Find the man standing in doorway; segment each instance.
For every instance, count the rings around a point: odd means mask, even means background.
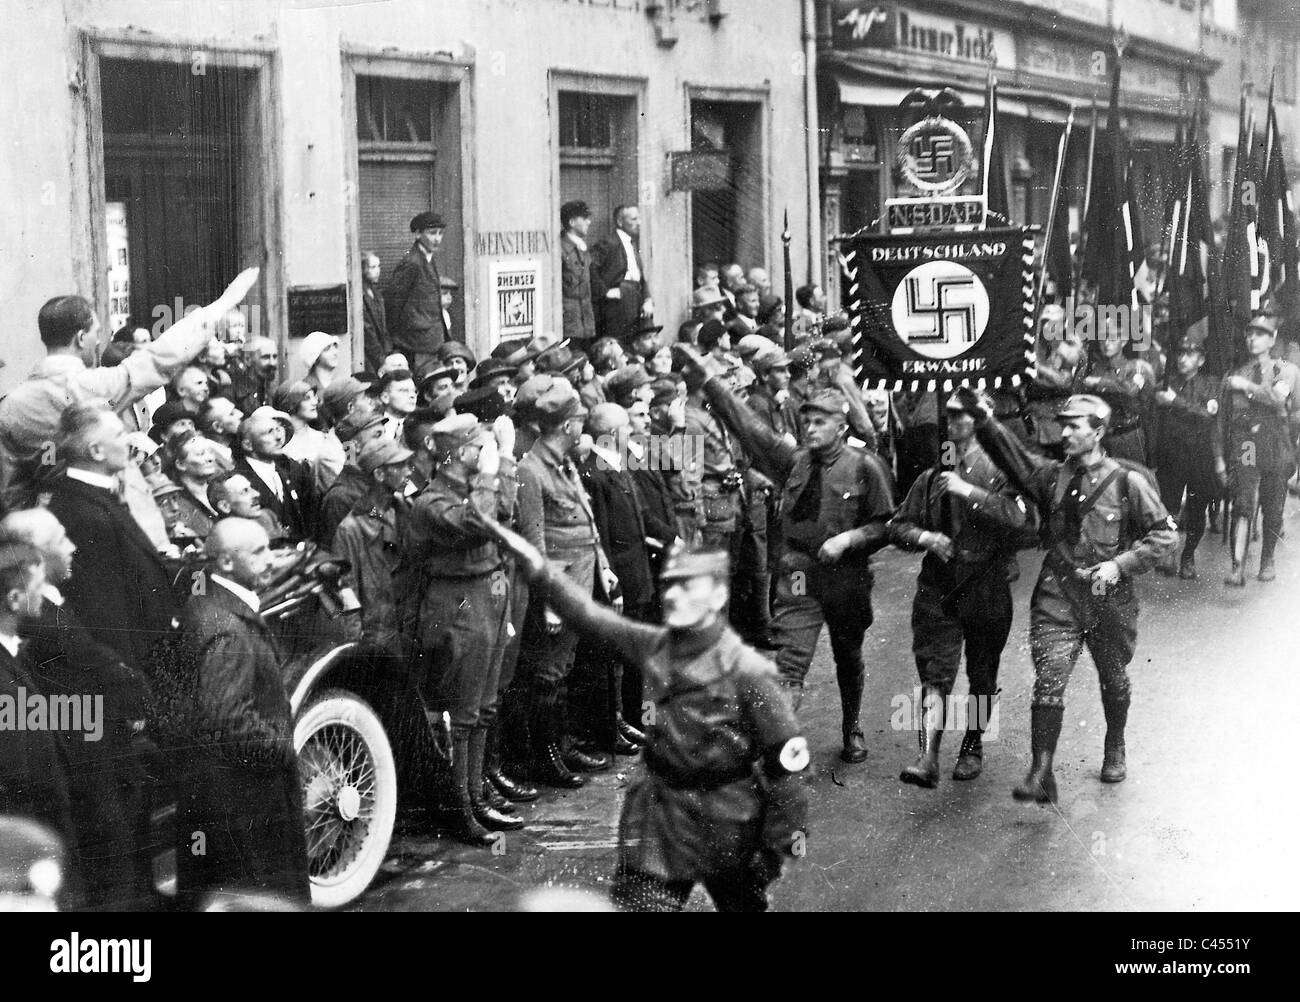
[[[591,292],[591,253],[585,240],[591,224],[590,210],[584,201],[569,201],[562,206],[560,213],[562,227],[561,250],[563,317],[563,334],[576,348],[586,351],[596,336],[596,324]]]
[[[591,286],[593,303],[598,319],[598,335],[623,339],[634,336],[638,319],[653,316],[653,303],[650,297],[639,245],[640,223],[637,206],[623,205],[614,211],[615,232],[613,236],[593,246],[591,250]]]
[[[442,287],[439,272],[434,259],[436,251],[442,242],[446,223],[436,212],[422,212],[412,219],[409,230],[417,236],[415,242],[394,271],[386,294],[388,326],[392,350],[403,353],[407,358],[414,373],[422,373],[433,361],[434,354],[447,337],[442,305]]]

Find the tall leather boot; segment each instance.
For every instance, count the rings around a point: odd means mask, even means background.
[[[566,767],[571,771],[576,773],[605,771],[613,763],[613,756],[593,747],[584,749],[571,736],[573,732],[569,723],[568,680],[560,683],[555,719],[556,723],[556,740]]]
[[[470,788],[470,728],[454,728],[452,738],[452,789],[455,799],[455,813],[454,817],[455,835],[469,845],[485,846],[493,843],[493,835],[476,820]]]
[[[903,769],[899,776],[902,782],[930,789],[937,787],[939,776],[938,753],[943,734],[945,710],[945,695],[941,689],[931,686],[924,686],[922,692],[923,716],[919,733],[920,754],[914,764]]]
[[[839,684],[842,712],[842,735],[843,743],[840,755],[841,760],[848,763],[859,763],[865,761],[869,754],[865,741],[865,737],[859,726],[861,702],[864,686],[864,676],[860,674],[850,680],[840,679]]]
[[[1130,696],[1124,695],[1123,697],[1103,696],[1103,707],[1107,728],[1104,743],[1104,757],[1100,775],[1101,781],[1107,783],[1119,783],[1126,779],[1126,755],[1124,735],[1130,702]]]
[[[1033,705],[1031,711],[1031,738],[1032,760],[1030,771],[1022,782],[1012,790],[1013,799],[1025,802],[1052,803],[1057,802],[1057,786],[1052,770],[1054,754],[1061,730],[1064,710],[1062,706]]]
[[[623,679],[619,677],[612,680],[609,704],[613,723],[613,749],[616,754],[635,755],[646,742],[646,735],[625,721],[623,710]]]
[[[1276,574],[1274,562],[1274,555],[1278,536],[1265,527],[1261,547],[1261,554],[1260,565],[1257,579],[1262,582],[1269,582],[1276,579]]]
[[[484,770],[485,781],[491,784],[508,802],[531,802],[538,798],[539,792],[533,787],[506,774],[503,768],[501,752],[501,723],[494,723],[488,732]]]
[[[469,733],[468,748],[467,782],[471,800],[473,816],[485,828],[492,831],[511,831],[521,829],[524,825],[524,821],[511,811],[508,802],[499,808],[490,803],[484,792],[485,782],[483,775],[488,729],[484,727],[476,727]]]
[[[558,719],[559,686],[554,684],[546,684],[537,688],[530,725],[533,756],[531,778],[551,786],[572,789],[585,785],[585,778],[572,773],[565,764],[559,745],[561,727]]]

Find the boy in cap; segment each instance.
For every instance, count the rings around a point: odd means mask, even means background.
[[[1208,506],[1219,492],[1214,474],[1212,439],[1219,409],[1217,381],[1201,373],[1204,358],[1204,326],[1199,330],[1189,330],[1178,347],[1171,374],[1165,387],[1154,394],[1157,429],[1154,454],[1157,479],[1163,503],[1170,512],[1184,512],[1179,519],[1179,534],[1184,540],[1177,574],[1184,579],[1196,579],[1195,551],[1204,533]],[[1173,563],[1169,561],[1157,565],[1158,572],[1173,573]]]
[[[1038,507],[1042,524],[1040,537],[1047,552],[1031,602],[1030,643],[1036,676],[1031,714],[1032,765],[1027,776],[1012,792],[1016,800],[1053,804],[1058,797],[1052,762],[1063,721],[1065,689],[1082,647],[1087,645],[1098,671],[1107,730],[1101,781],[1115,784],[1126,779],[1125,729],[1130,701],[1130,685],[1126,669],[1134,654],[1137,637],[1138,601],[1131,578],[1148,570],[1177,543],[1177,531],[1145,469],[1121,464],[1107,455],[1102,445],[1111,413],[1109,405],[1097,395],[1071,395],[1058,414],[1066,461],[1060,462],[1034,455],[992,415],[992,408],[964,386],[956,391],[964,409],[975,415],[977,440],[994,464]]]
[[[609,644],[622,658],[640,665],[652,704],[645,754],[647,774],[629,788],[620,819],[618,861],[612,894],[615,905],[629,911],[681,911],[696,883],[703,883],[720,911],[764,911],[768,906],[766,889],[779,875],[785,859],[803,854],[806,842],[807,793],[801,777],[811,758],[770,662],[742,642],[724,621],[730,570],[725,552],[682,547],[671,552],[661,576],[664,594],[663,626],[635,623],[594,603],[588,590],[556,570],[536,547],[498,525],[502,540],[514,550],[552,608],[577,631]]]
[[[389,337],[393,349],[406,355],[412,369],[419,373],[433,361],[433,355],[448,337],[443,314],[441,281],[434,254],[442,243],[446,223],[437,212],[425,211],[413,217],[409,227],[416,240],[394,270],[385,293]]]
[[[564,337],[573,341],[580,347],[585,347],[596,337],[596,324],[591,292],[591,258],[586,238],[591,222],[591,212],[584,201],[570,201],[561,206],[560,217],[562,232],[560,240],[561,254],[562,301]]]
[[[1026,526],[1036,524],[1023,498],[975,441],[975,418],[955,396],[946,402],[949,457],[919,476],[889,525],[891,541],[901,549],[924,552],[912,607],[913,652],[922,687],[920,717],[916,722],[921,752],[918,761],[901,772],[900,781],[927,788],[937,786],[939,745],[946,725],[945,715],[965,648],[969,690],[965,733],[953,779],[974,780],[982,770],[982,733],[991,718],[996,695],[999,663],[1013,620],[1010,584],[1020,576],[1014,552]]]
[[[488,735],[496,716],[502,658],[507,640],[511,602],[509,575],[495,537],[485,528],[485,519],[511,519],[517,490],[512,424],[502,417],[488,431],[471,415],[452,415],[433,425],[426,442],[437,463],[433,478],[413,501],[405,557],[420,576],[409,591],[419,602],[416,643],[423,660],[421,694],[428,711],[450,713],[452,729],[451,795],[459,836],[472,845],[492,844],[491,830],[516,830],[524,824],[517,816],[494,808],[485,797],[483,778]]]
[[[1275,579],[1274,552],[1281,533],[1287,481],[1294,471],[1295,457],[1287,416],[1298,407],[1297,396],[1300,392],[1300,371],[1289,363],[1271,357],[1278,326],[1276,318],[1262,314],[1252,319],[1244,332],[1250,360],[1224,378],[1221,393],[1223,404],[1215,443],[1215,471],[1232,499],[1231,526],[1232,568],[1224,584],[1243,588],[1251,522],[1257,505],[1261,509],[1263,533],[1258,579],[1267,582]]]
[[[538,396],[534,407],[541,434],[519,464],[518,522],[522,536],[552,559],[563,563],[569,576],[590,595],[596,591],[612,603],[619,600],[618,583],[601,545],[591,504],[573,461],[587,414],[576,391],[566,381],[558,380]],[[566,751],[565,696],[566,682],[574,662],[577,639],[543,603],[533,602],[529,606],[521,654],[529,689],[532,770],[535,778],[554,786],[576,788],[585,782],[571,770],[591,771],[607,767],[610,759],[603,755],[588,755],[575,747]]]
[[[821,390],[800,407],[806,441],[801,447],[773,433],[749,408],[728,391],[700,357],[680,348],[689,372],[694,369],[715,412],[747,447],[756,465],[781,489],[781,531],[784,545],[778,568],[772,625],[778,647],[777,664],[797,711],[822,626],[829,628],[842,706],[842,761],[863,762],[868,754],[859,722],[865,675],[861,649],[865,633],[872,623],[870,555],[888,544],[887,521],[893,513],[893,485],[887,469],[876,454],[847,444],[849,404],[838,390]]]

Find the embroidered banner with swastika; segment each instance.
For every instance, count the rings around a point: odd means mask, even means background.
[[[985,389],[1016,385],[1032,376],[1035,359],[1032,303],[1034,227],[1007,227],[983,230],[912,235],[861,234],[841,243],[841,261],[845,272],[853,336],[853,367],[865,388],[949,390],[961,384]]]

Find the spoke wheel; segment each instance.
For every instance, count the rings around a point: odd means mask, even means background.
[[[303,791],[306,840],[313,905],[335,908],[350,902],[364,892],[382,863],[391,839],[396,814],[397,794],[396,767],[393,753],[378,716],[366,702],[347,690],[333,689],[320,694],[299,716],[294,734]]]

